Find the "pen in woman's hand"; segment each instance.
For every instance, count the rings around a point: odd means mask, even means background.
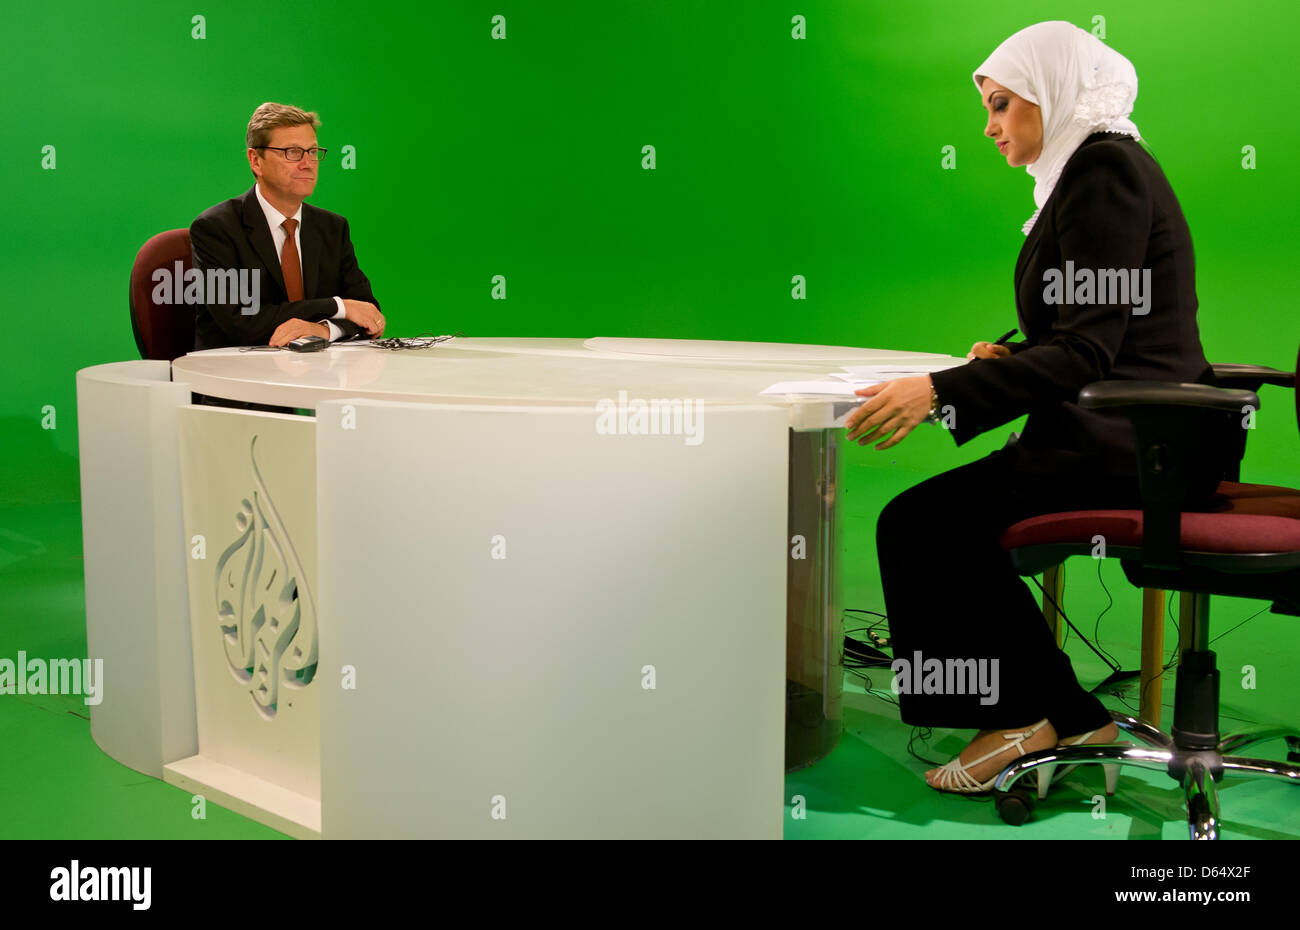
[[[1016,334],[1018,330],[1014,328],[1001,336],[995,343],[981,342],[975,343],[967,356],[968,361],[978,358],[995,358],[1010,355],[1010,349],[1005,346],[1007,340]]]

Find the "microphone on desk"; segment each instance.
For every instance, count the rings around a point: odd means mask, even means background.
[[[330,341],[319,336],[312,335],[308,335],[291,340],[285,347],[292,351],[301,352],[312,352],[324,350],[329,347]]]

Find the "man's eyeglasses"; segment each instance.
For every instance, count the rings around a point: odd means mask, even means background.
[[[307,149],[295,146],[289,147],[257,146],[261,149],[274,149],[282,152],[287,161],[292,162],[300,161],[305,154],[310,156],[313,161],[319,161],[321,157],[327,154],[328,148],[314,147]]]

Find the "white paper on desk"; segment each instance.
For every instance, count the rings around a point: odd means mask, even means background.
[[[849,382],[870,383],[878,383],[901,378],[930,374],[945,368],[937,368],[932,370],[897,370],[879,369],[868,374],[863,372],[830,372],[829,377]]]
[[[855,391],[879,381],[856,381],[850,382],[833,380],[831,381],[800,381],[782,382],[775,384],[759,393],[766,395],[808,394],[855,397]]]
[[[883,381],[929,374],[966,364],[964,360],[952,359],[950,360],[911,362],[906,364],[895,364],[887,363],[868,365],[842,366],[843,375],[836,373],[835,377],[873,381]]]

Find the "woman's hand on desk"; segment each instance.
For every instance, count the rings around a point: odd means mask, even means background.
[[[863,445],[875,441],[877,450],[887,449],[902,441],[916,426],[928,417],[931,404],[932,383],[929,375],[892,380],[857,390],[856,395],[870,398],[853,412],[846,421],[847,439]]]
[[[981,341],[974,344],[967,356],[968,360],[979,358],[986,359],[1007,356],[1011,354],[1010,348],[1002,344],[986,342]]]

